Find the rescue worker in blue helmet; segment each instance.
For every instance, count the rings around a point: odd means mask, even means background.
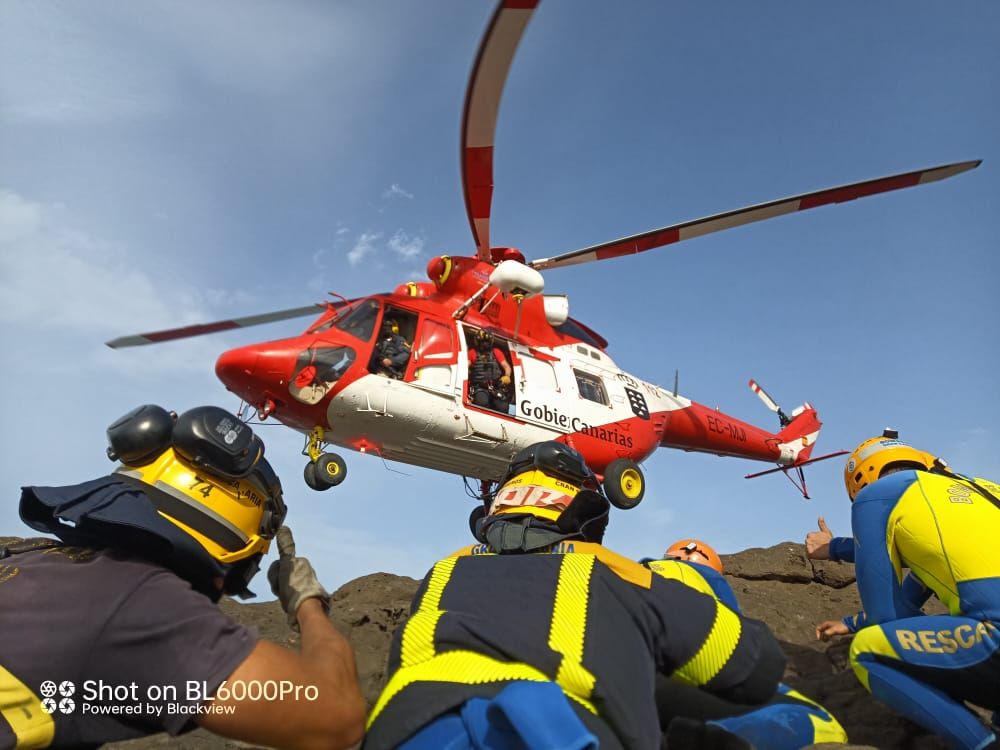
[[[780,683],[774,696],[764,704],[740,704],[707,695],[704,690],[664,677],[657,677],[657,704],[662,728],[676,737],[685,732],[696,735],[711,726],[736,736],[758,750],[795,750],[815,744],[848,742],[846,732],[833,715],[817,703],[784,683]],[[722,559],[713,548],[701,540],[683,539],[669,545],[662,559],[645,559],[640,561],[658,575],[676,581],[716,598],[735,612],[741,612],[735,594],[723,575],[724,569]]]
[[[1000,484],[955,473],[940,458],[899,441],[897,432],[889,430],[863,442],[851,454],[845,466],[845,484],[852,503],[852,539],[834,538],[824,524],[812,535],[811,556],[853,560],[863,609],[858,615],[817,625],[817,637],[825,640],[836,635],[855,633],[850,652],[851,666],[866,689],[897,711],[946,739],[953,747],[979,750],[1000,748],[997,717],[1000,710],[1000,512]],[[924,615],[920,608],[933,593],[948,609],[948,615]],[[965,701],[993,711],[993,727],[987,727],[965,705]]]
[[[624,748],[650,750],[662,746],[654,693],[656,674],[674,675],[719,696],[736,701],[763,702],[772,696],[786,662],[776,641],[763,624],[740,616],[715,598],[663,577],[601,546],[611,507],[593,473],[576,450],[557,442],[543,442],[517,452],[476,528],[478,542],[436,563],[424,579],[413,601],[410,618],[396,633],[390,648],[388,681],[369,716],[365,750],[441,748]]]
[[[275,747],[349,747],[361,739],[365,711],[351,649],[326,616],[329,599],[307,559],[296,556],[291,533],[283,524],[286,513],[280,482],[265,457],[263,443],[235,416],[217,407],[198,407],[177,416],[155,405],[142,405],[108,427],[108,457],[120,463],[111,474],[76,485],[23,487],[19,515],[29,527],[57,538],[0,538],[0,748],[90,747],[165,731],[175,735],[199,726],[227,737]],[[223,613],[216,604],[223,594],[244,597],[265,553],[276,538],[280,555],[267,574],[292,626],[301,632],[301,654],[269,642]],[[256,682],[298,686],[298,691],[275,695],[243,688]]]

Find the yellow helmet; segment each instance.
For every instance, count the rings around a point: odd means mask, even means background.
[[[108,428],[109,457],[123,462],[115,471],[118,476],[143,485],[144,494],[151,500],[158,514],[191,537],[217,562],[229,565],[266,552],[286,513],[279,481],[263,455],[264,445],[243,422],[225,410],[215,407],[200,407],[186,412],[176,419],[159,407],[144,406],[124,416]]]
[[[854,500],[863,487],[878,480],[886,468],[898,464],[912,464],[928,470],[933,468],[937,460],[933,455],[916,449],[900,441],[897,431],[886,429],[881,436],[868,439],[859,444],[850,455],[845,465],[844,478],[846,489],[850,499]]]

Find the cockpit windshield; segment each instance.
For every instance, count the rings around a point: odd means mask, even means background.
[[[343,331],[363,341],[370,340],[374,331],[380,308],[380,303],[373,299],[367,299],[355,305],[349,312],[333,320],[333,327]]]

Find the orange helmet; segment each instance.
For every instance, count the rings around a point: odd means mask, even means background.
[[[721,574],[724,572],[722,560],[716,551],[709,545],[699,540],[691,539],[682,539],[671,544],[664,553],[664,558],[672,557],[704,565],[713,569]]]
[[[916,449],[900,441],[895,430],[886,429],[881,437],[874,437],[864,441],[856,447],[845,464],[844,475],[845,487],[852,502],[862,488],[878,480],[884,471],[892,465],[910,464],[929,470],[933,468],[937,460],[933,455]]]

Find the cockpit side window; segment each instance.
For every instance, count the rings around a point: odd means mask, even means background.
[[[333,321],[334,327],[351,335],[363,341],[369,341],[374,331],[380,308],[380,303],[373,299],[367,299],[358,304],[345,314]]]
[[[577,383],[579,395],[583,398],[604,405],[609,405],[609,400],[606,391],[600,377],[587,373],[583,371],[574,369],[574,373]]]
[[[309,347],[299,354],[288,390],[291,396],[304,403],[311,404],[318,403],[330,390],[339,378],[343,376],[354,362],[356,357],[355,350],[346,346],[321,347]]]

